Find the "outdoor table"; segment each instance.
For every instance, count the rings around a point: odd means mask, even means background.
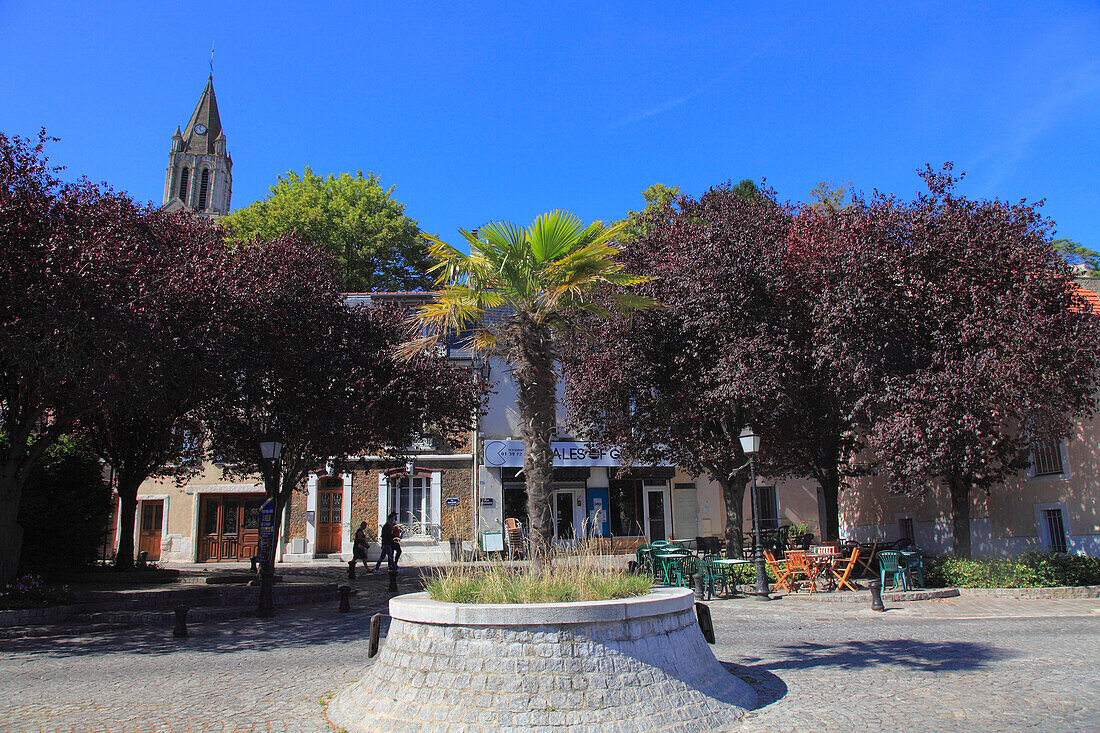
[[[752,564],[752,561],[741,559],[724,558],[711,560],[710,564],[717,567],[722,576],[723,582],[729,592],[733,592],[736,596],[736,583],[732,583],[732,573],[730,572],[734,566]]]
[[[654,555],[660,562],[662,576],[665,585],[671,585],[671,560],[687,557],[687,553],[683,552],[662,552]]]
[[[836,562],[841,558],[835,549],[831,549],[826,551],[806,552],[805,557],[808,563],[815,569],[817,576],[824,576],[826,579],[825,591],[832,591],[836,589],[834,566]]]

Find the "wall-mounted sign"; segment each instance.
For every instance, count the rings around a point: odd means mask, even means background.
[[[593,443],[566,441],[554,441],[550,444],[554,455],[553,463],[554,467],[618,467],[622,465],[620,448],[603,448]],[[523,467],[524,449],[521,441],[501,440],[488,440],[484,444],[485,464],[491,467]]]
[[[315,511],[306,511],[306,521],[311,524],[315,523]]]
[[[483,507],[493,507],[495,503],[494,497],[482,497],[480,500],[480,505]]]
[[[459,498],[451,497],[447,497],[444,501],[446,506],[450,507],[454,507],[459,506],[460,502]]]

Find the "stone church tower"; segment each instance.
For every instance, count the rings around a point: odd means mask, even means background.
[[[165,182],[163,205],[166,210],[173,211],[181,208],[215,218],[229,213],[231,194],[231,176],[232,160],[226,149],[226,139],[222,129],[211,74],[198,103],[183,133],[178,127],[173,136]]]

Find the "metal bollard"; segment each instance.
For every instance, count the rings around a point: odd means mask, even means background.
[[[338,589],[340,594],[340,599],[339,612],[346,612],[350,611],[350,598],[351,586],[347,584],[341,584]]]
[[[398,592],[397,582],[397,578],[398,574],[396,570],[391,570],[388,572],[389,578],[389,584],[387,588],[388,592]]]
[[[352,561],[349,561],[348,565],[347,578],[350,580],[355,580],[357,576],[356,575],[356,570],[355,568],[357,561],[353,559]]]
[[[188,636],[188,630],[186,624],[186,617],[190,607],[181,604],[176,606],[174,610],[175,614],[175,626],[173,632],[173,637],[182,638]]]
[[[706,587],[705,580],[702,573],[696,572],[694,579],[694,594],[696,599],[701,600],[709,600],[709,598],[705,598],[706,594]]]
[[[871,610],[881,612],[885,611],[885,609],[881,593],[881,583],[877,580],[873,580],[868,583],[872,598]]]
[[[258,573],[258,569],[259,557],[255,555],[250,558],[251,563],[251,567],[250,572],[254,574]]]

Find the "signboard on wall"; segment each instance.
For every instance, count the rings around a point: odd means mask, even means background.
[[[447,497],[444,501],[446,506],[450,507],[454,507],[459,506],[460,502],[459,498],[453,497]]]
[[[553,463],[554,467],[622,467],[620,448],[607,449],[592,443],[568,441],[552,441],[551,446],[554,456]],[[492,467],[523,467],[524,453],[522,441],[504,440],[489,440],[484,443],[485,465]]]

